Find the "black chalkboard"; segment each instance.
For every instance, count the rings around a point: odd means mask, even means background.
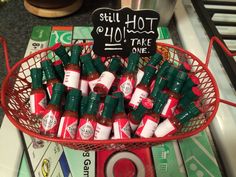
[[[135,53],[139,53],[142,57],[153,55],[156,51],[156,40],[158,36],[157,27],[159,22],[160,16],[157,12],[150,10],[142,10],[134,11],[128,8],[124,8],[119,10],[115,10],[107,8],[102,8],[94,11],[92,16],[92,20],[94,28],[91,34],[94,40],[93,50],[97,55],[102,56],[107,56],[118,55],[122,57],[127,57],[131,52]]]

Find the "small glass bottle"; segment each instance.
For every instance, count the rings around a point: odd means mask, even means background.
[[[64,112],[61,118],[57,135],[57,137],[64,139],[74,139],[75,137],[78,121],[78,111],[79,103],[81,96],[81,91],[77,89],[71,89],[68,93],[66,99],[65,111]]]
[[[118,86],[118,90],[116,91],[123,92],[124,96],[124,98],[130,100],[132,96],[133,90],[135,86],[136,80],[136,71],[140,56],[136,53],[131,53],[128,58],[128,63],[126,72],[121,76]]]
[[[134,109],[136,109],[142,100],[142,99],[147,97],[150,91],[149,85],[152,78],[155,73],[156,69],[153,66],[149,65],[147,66],[146,66],[144,71],[144,75],[140,83],[137,85],[129,103],[129,106]]]
[[[95,57],[97,58],[92,59],[92,62],[96,70],[97,70],[99,74],[101,74],[105,71],[106,71],[107,68],[106,67],[104,63],[102,62],[101,57],[97,56]]]
[[[153,110],[147,112],[142,118],[142,120],[137,129],[135,132],[135,135],[144,138],[149,138],[153,136],[154,132],[156,129],[160,120],[160,114],[166,103],[168,98],[168,95],[164,93],[159,93],[158,97],[155,101],[155,102]],[[147,99],[149,98],[144,98]]]
[[[157,128],[154,133],[156,137],[163,137],[174,134],[175,133],[180,129],[183,125],[184,124],[192,118],[193,118],[200,114],[201,112],[197,106],[192,102],[186,110],[171,118],[167,119],[166,119],[157,126]]]
[[[61,116],[61,109],[60,104],[61,106],[61,101],[62,95],[63,95],[65,90],[65,86],[64,85],[60,83],[56,83],[53,87],[53,93],[50,101],[46,108],[46,109],[42,117],[40,129],[40,134],[52,137],[55,137],[57,134]]]
[[[136,110],[132,111],[128,114],[128,117],[131,129],[132,132],[136,132],[135,131],[139,125],[141,121],[143,116],[147,111],[152,109],[153,107],[153,101],[150,99],[143,99]]]
[[[70,57],[66,51],[64,46],[60,43],[58,43],[53,46],[53,50],[57,56],[61,59],[65,67],[69,62],[70,60]]]
[[[82,56],[81,57],[81,62],[85,65],[87,72],[87,78],[89,85],[91,91],[93,92],[94,87],[96,84],[99,78],[99,74],[96,70],[93,64],[92,63],[92,59],[90,54],[86,54]]]
[[[53,64],[54,68],[56,72],[57,78],[59,78],[61,82],[63,82],[65,73],[64,70],[63,64],[61,60],[60,59],[53,62]]]
[[[68,87],[67,88],[68,90],[72,88],[74,88],[78,89],[80,78],[80,71],[79,60],[79,56],[82,50],[82,48],[80,46],[76,45],[75,44],[72,48],[70,61],[68,63],[65,67],[65,74],[63,84]]]
[[[185,93],[193,87],[199,85],[200,83],[200,82],[199,78],[192,74],[187,76],[189,77],[187,78],[185,83],[184,84],[182,89],[181,92],[183,95]]]
[[[116,58],[112,58],[112,60],[109,66],[108,71],[104,71],[100,76],[93,90],[102,96],[103,96],[107,95],[112,85],[115,80],[116,76],[116,72],[119,68],[121,66],[121,62],[120,59]]]
[[[181,96],[180,92],[187,77],[187,74],[185,72],[179,71],[173,83],[167,92],[166,92],[169,96],[168,100],[161,114],[161,117],[165,118],[169,118],[173,116],[174,111],[178,103]]]
[[[90,92],[89,97],[89,98],[85,114],[80,119],[79,124],[77,130],[76,139],[88,140],[92,140],[94,139],[94,135],[96,126],[96,116],[95,116],[98,109],[98,105],[100,101],[100,96],[97,94],[93,92]]]
[[[118,99],[113,96],[107,95],[104,102],[104,108],[102,114],[98,119],[95,132],[94,140],[106,140],[110,138],[110,136],[112,128],[113,122],[112,117],[115,106],[116,107]]]
[[[84,64],[82,66],[82,73],[79,84],[79,90],[81,90],[83,96],[88,96],[89,92],[89,86],[87,78],[87,70]]]
[[[198,99],[202,94],[201,90],[197,87],[193,87],[187,92],[186,92],[180,100],[178,106],[179,108],[184,109],[192,102]]]
[[[41,62],[41,66],[45,74],[46,79],[47,83],[46,88],[49,98],[51,99],[52,93],[52,89],[54,84],[56,83],[60,83],[60,82],[56,77],[56,75],[53,67],[52,64],[51,60],[45,60]]]
[[[145,66],[151,65],[155,67],[155,66],[159,64],[163,58],[162,55],[161,55],[158,53],[155,54],[150,57],[150,58],[149,62],[142,68],[138,69],[137,76],[136,86],[140,83],[144,74]]]
[[[127,139],[131,138],[131,131],[129,121],[126,114],[124,104],[124,96],[122,92],[116,92],[112,95],[118,98],[118,104],[115,110],[115,112],[113,116],[113,127],[114,135],[113,139]]]
[[[45,110],[47,103],[47,96],[45,90],[43,89],[42,80],[42,70],[39,68],[33,68],[30,70],[32,81],[32,88],[30,96],[30,109],[32,114],[36,116],[38,116],[42,115]]]

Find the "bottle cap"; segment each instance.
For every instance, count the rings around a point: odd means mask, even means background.
[[[61,83],[55,83],[53,86],[53,92],[62,93],[64,93],[65,89],[65,86]]]
[[[154,69],[154,67],[150,65],[146,65],[144,69],[144,74],[140,82],[140,84],[149,85],[150,82],[155,73],[156,69],[155,67]]]
[[[192,88],[190,87],[198,86],[196,85],[200,84],[199,78],[194,75],[188,75],[188,78],[186,80],[186,82],[185,82],[183,87],[181,93],[185,93],[186,92],[190,89]]]
[[[168,94],[160,92],[155,100],[155,103],[153,111],[158,114],[160,114],[162,111],[169,97]]]
[[[85,66],[87,71],[87,74],[90,74],[96,72],[96,70],[92,62],[92,59],[90,54],[86,54],[80,57],[81,61]]]
[[[53,65],[57,75],[60,79],[62,82],[64,80],[64,76],[65,72],[64,74],[64,68],[61,60],[60,59],[55,61],[54,60]]]
[[[131,53],[128,58],[127,72],[134,72],[137,68],[138,62],[139,64],[140,55],[137,53]]]
[[[80,107],[79,113],[79,117],[82,117],[86,111],[87,106],[89,98],[88,96],[82,96],[80,104],[80,105],[79,109]]]
[[[165,77],[169,67],[172,65],[166,60],[167,61],[164,61],[162,65],[160,67],[158,71],[157,76],[159,77],[163,76],[161,77]]]
[[[65,90],[65,86],[61,83],[55,83],[53,86],[52,96],[50,101],[49,104],[51,104],[59,106],[61,101],[62,95],[63,95]]]
[[[155,66],[159,64],[163,58],[163,56],[158,53],[156,53],[150,57],[150,60],[147,64]]]
[[[159,92],[163,90],[163,89],[166,85],[167,83],[167,79],[163,77],[157,77],[156,80],[154,87],[151,93],[150,92],[150,96],[153,98],[157,98],[156,97],[159,93]]]
[[[86,113],[89,114],[95,115],[96,114],[98,110],[98,106],[100,101],[100,95],[94,92],[90,92],[89,96],[88,105],[87,103]]]
[[[177,115],[176,116],[176,117],[181,124],[182,122],[182,124],[186,122],[192,118],[200,114],[201,113],[200,109],[196,106],[194,102],[192,102],[187,108],[186,110],[181,113]]]
[[[60,43],[58,43],[54,45],[53,48],[53,49],[55,53],[62,61],[64,65],[67,65],[70,60],[70,58],[68,54],[65,49],[65,47]]]
[[[33,68],[30,70],[32,81],[32,87],[33,89],[42,88],[42,69],[38,68]]]
[[[198,87],[192,87],[191,91],[190,89],[185,95],[184,93],[184,96],[180,99],[179,106],[183,108],[187,106],[188,105],[193,101],[194,101],[199,98],[202,94],[202,93]]]
[[[66,100],[65,110],[68,110],[78,112],[79,104],[81,96],[81,91],[77,89],[74,88],[70,90],[67,95]]]
[[[98,72],[101,74],[102,72],[106,71],[106,67],[102,61],[100,56],[99,58],[98,56],[94,59],[92,59],[93,64]]]
[[[144,98],[139,105],[136,110],[132,111],[131,114],[133,115],[133,119],[138,122],[140,122],[143,116],[147,111],[148,110],[152,109],[153,107],[153,100],[152,100],[149,98]]]
[[[187,63],[189,62],[183,62],[179,67],[178,69],[181,71],[188,72],[192,71],[191,70],[191,66]]]
[[[102,117],[107,118],[112,118],[112,115],[115,108],[117,106],[118,98],[115,97],[110,95],[107,95],[105,99],[104,105],[104,109],[102,113]]]
[[[82,51],[82,47],[78,45],[73,45],[75,46],[72,46],[71,54],[70,63],[73,64],[79,64],[79,60],[80,54]]]
[[[171,84],[170,90],[176,93],[180,93],[180,92],[187,77],[187,74],[185,72],[181,71],[180,70],[175,78],[175,81],[174,79],[172,86]]]
[[[118,72],[119,67],[120,69],[121,63],[121,62],[119,58],[112,58],[112,60],[109,66],[109,70],[110,72],[114,72],[114,74],[117,70]]]
[[[167,85],[168,88],[170,88],[172,84],[175,79],[178,72],[178,69],[173,66],[170,66],[168,69],[167,73],[166,74],[166,78],[168,82]]]
[[[56,77],[54,69],[52,65],[52,64],[51,60],[45,60],[41,62],[41,66],[45,74],[47,82],[49,80],[55,79]]]
[[[112,95],[118,98],[118,102],[116,107],[115,110],[114,114],[116,114],[120,113],[125,112],[124,101],[124,96],[122,92],[113,92]]]

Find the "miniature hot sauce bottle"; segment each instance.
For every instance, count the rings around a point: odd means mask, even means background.
[[[71,89],[68,93],[66,99],[66,101],[65,110],[61,118],[57,135],[57,137],[64,139],[73,139],[75,138],[78,121],[78,114],[79,102],[81,98],[81,91],[77,89]]]
[[[124,104],[124,97],[122,92],[116,92],[112,95],[118,98],[118,104],[115,110],[113,117],[113,125],[114,139],[127,139],[131,138],[131,131],[129,121],[126,114]]]
[[[42,115],[45,110],[47,103],[47,96],[45,90],[43,89],[42,80],[42,70],[39,68],[33,68],[30,70],[32,81],[32,90],[30,96],[30,109],[32,114],[36,116]]]
[[[165,61],[164,61],[162,65],[158,68],[158,70],[156,78],[163,77],[165,77],[168,70],[170,66],[170,64],[167,60]],[[155,85],[156,81],[156,79],[153,79],[151,82],[150,87],[150,91],[151,93]]]
[[[65,73],[64,70],[63,64],[61,60],[60,59],[55,61],[54,60],[53,65],[56,72],[56,76],[57,75],[61,82],[63,82]]]
[[[63,95],[65,90],[65,86],[64,85],[60,83],[56,83],[53,87],[53,93],[50,101],[46,108],[41,121],[40,132],[43,135],[54,137],[57,135],[59,125],[61,116],[61,109],[60,107],[62,95]]]
[[[157,99],[155,100],[153,109],[152,110],[147,112],[143,117],[142,120],[137,129],[135,132],[135,135],[144,138],[148,138],[152,137],[157,127],[160,120],[160,114],[166,103],[168,98],[168,95],[160,92]],[[147,100],[150,98],[144,98],[143,102],[144,101],[148,102],[152,102],[152,100]]]
[[[154,133],[156,137],[163,137],[174,134],[175,133],[180,129],[183,125],[184,124],[192,118],[193,118],[200,114],[201,112],[197,106],[196,106],[194,102],[192,102],[185,111],[184,111],[180,113],[175,116],[168,119],[166,119],[157,126],[157,128]]]
[[[89,92],[89,86],[87,78],[87,70],[84,64],[82,66],[82,74],[80,78],[79,86],[79,90],[81,90],[83,96],[88,96]]]
[[[155,67],[155,66],[159,64],[163,58],[162,55],[161,55],[158,53],[155,54],[150,57],[150,58],[149,62],[142,68],[138,69],[137,76],[136,87],[140,82],[141,80],[144,75],[145,66],[151,65]]]
[[[118,101],[116,97],[109,95],[107,95],[105,99],[104,106],[104,108],[100,117],[98,117],[98,119],[95,132],[94,140],[106,140],[110,138],[110,136],[112,128],[113,122],[112,118],[114,110],[117,104],[117,100]]]
[[[90,92],[89,97],[88,103],[87,106],[86,111],[82,117],[80,119],[79,124],[77,129],[76,138],[76,139],[89,140],[93,140],[94,138],[95,131],[96,125],[96,116],[95,116],[98,109],[98,105],[100,100],[100,96],[94,92]]]
[[[65,67],[69,62],[70,60],[70,57],[67,52],[65,48],[61,43],[58,43],[53,46],[53,50],[57,56],[61,59]]]
[[[86,54],[82,56],[81,57],[81,62],[85,65],[87,72],[87,78],[89,86],[91,91],[93,92],[94,87],[96,84],[99,78],[99,74],[96,70],[92,62],[92,59],[90,54]]]
[[[105,71],[106,71],[107,68],[106,67],[104,63],[102,62],[101,57],[97,56],[95,57],[97,58],[92,59],[92,62],[95,68],[99,73],[100,74],[101,74]]]
[[[56,75],[54,69],[52,65],[52,62],[49,60],[45,60],[41,62],[41,66],[45,74],[45,75],[47,82],[46,88],[49,98],[51,99],[52,94],[52,90],[53,86],[55,83],[59,83],[60,82],[56,77]]]
[[[144,114],[149,110],[153,108],[153,102],[148,99],[149,100],[143,99],[136,110],[131,111],[128,115],[128,117],[131,129],[132,132],[136,132],[135,131],[139,125],[141,121]]]
[[[69,62],[65,67],[65,74],[63,84],[68,87],[67,88],[68,90],[72,88],[74,88],[78,89],[80,78],[80,71],[79,60],[79,56],[82,50],[82,48],[80,46],[76,45],[75,44],[72,48],[70,61]]]
[[[167,84],[167,80],[166,79],[162,77],[158,77],[156,80],[156,82],[154,88],[148,97],[148,98],[142,100],[137,109],[133,111],[128,114],[128,117],[130,121],[130,125],[133,132],[136,130],[140,123],[144,114],[153,108],[153,104],[155,100],[159,94],[166,85]]]
[[[147,97],[150,91],[149,86],[150,82],[152,78],[155,73],[156,69],[153,66],[149,65],[147,66],[146,66],[144,71],[144,75],[141,81],[137,86],[135,89],[133,94],[129,103],[129,106],[134,109],[136,109],[142,100],[142,99]]]
[[[104,71],[100,76],[93,90],[102,96],[103,96],[107,95],[112,85],[115,80],[116,76],[116,72],[119,68],[121,66],[121,62],[120,59],[116,58],[112,58],[112,60],[109,66],[108,71]]]
[[[175,109],[178,104],[179,100],[181,96],[180,92],[187,77],[187,74],[185,72],[181,71],[179,71],[173,83],[167,92],[167,93],[169,96],[168,100],[161,113],[161,117],[165,118],[169,118],[173,116],[174,112]]]
[[[136,53],[131,53],[128,58],[128,63],[126,71],[121,77],[119,82],[117,91],[119,91],[123,92],[124,96],[124,98],[130,100],[132,96],[133,90],[135,86],[136,80],[136,71],[140,56]]]
[[[190,74],[186,80],[186,82],[185,82],[181,91],[182,94],[186,93],[188,90],[191,90],[191,88],[200,84],[200,82],[199,78],[192,74]]]
[[[188,105],[192,102],[198,99],[202,94],[201,90],[197,87],[195,87],[197,86],[193,87],[183,95],[183,96],[180,100],[178,106],[179,108],[184,109],[185,109],[187,105]]]

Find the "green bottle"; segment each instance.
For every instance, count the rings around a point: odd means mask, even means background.
[[[54,45],[53,48],[53,49],[55,53],[62,61],[65,67],[69,62],[70,60],[70,57],[67,52],[65,48],[61,43],[58,43]]]

